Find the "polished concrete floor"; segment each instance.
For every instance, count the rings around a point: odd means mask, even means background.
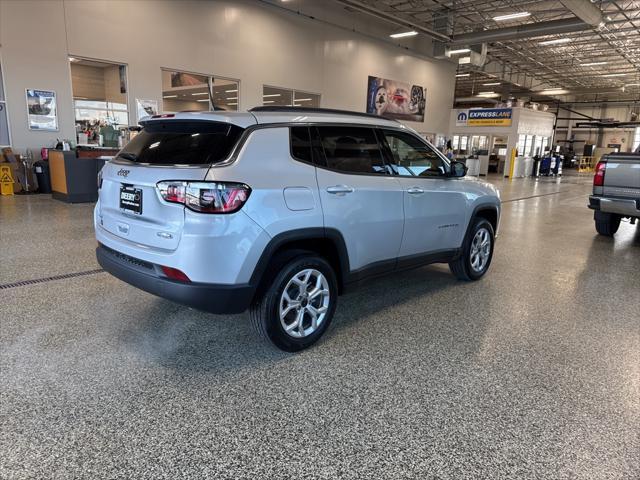
[[[67,205],[43,196],[0,198],[0,285],[13,284],[0,290],[0,479],[191,478],[508,479],[640,479],[640,228],[624,222],[614,239],[597,237],[587,205],[590,177],[566,176],[562,179],[494,181],[501,189],[504,205],[500,237],[490,274],[478,283],[458,283],[445,266],[434,266],[382,279],[340,299],[334,323],[322,342],[310,350],[292,356],[264,346],[252,335],[247,315],[215,316],[190,310],[141,292],[96,269],[90,205]],[[81,271],[83,276],[54,277]],[[17,286],[17,281],[45,280]]]

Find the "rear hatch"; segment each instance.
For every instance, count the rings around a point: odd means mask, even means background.
[[[605,173],[603,194],[612,196],[627,197],[634,199],[640,198],[640,155],[636,154],[613,154],[602,158],[607,161]]]
[[[157,188],[157,182],[171,180],[202,181],[211,165],[228,158],[244,129],[228,123],[206,121],[168,120],[147,121],[143,129],[121,150],[113,161],[107,163],[102,171],[102,184],[100,190],[99,222],[103,228],[112,234],[141,246],[174,251],[180,242],[185,219],[184,206],[165,202],[161,197]]]

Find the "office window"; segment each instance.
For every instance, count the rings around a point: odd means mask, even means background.
[[[320,107],[320,101],[321,95],[277,87],[263,86],[263,105],[268,106],[287,106],[310,107]]]
[[[8,122],[8,117],[5,97],[4,88],[2,67],[1,58],[0,59],[0,146],[10,146],[11,143],[10,138]]]
[[[237,111],[239,103],[239,81],[211,76],[172,70],[162,70],[163,112],[193,111]]]
[[[355,173],[386,174],[387,172],[377,140],[373,129],[358,127],[327,126],[318,128],[322,146],[326,157],[327,167],[345,173]]]
[[[463,154],[467,153],[468,143],[469,137],[465,136],[461,136],[460,143],[460,148],[459,153]]]
[[[517,151],[517,155],[522,156],[526,155],[525,154],[526,135],[522,134],[521,133],[518,137]]]
[[[120,147],[126,142],[129,124],[126,65],[69,57],[71,72],[76,134],[76,140],[79,145],[88,144],[114,148]]]
[[[632,145],[632,150],[630,151],[634,152],[637,150],[640,145],[640,127],[636,127],[635,131],[634,138]]]
[[[456,151],[459,149],[460,140],[460,136],[459,135],[455,135],[453,137],[452,144],[452,148],[455,152]]]

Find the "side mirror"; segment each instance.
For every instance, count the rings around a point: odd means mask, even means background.
[[[452,161],[450,165],[451,169],[451,171],[450,176],[455,177],[464,177],[466,174],[468,169],[466,165],[461,162],[456,161]]]

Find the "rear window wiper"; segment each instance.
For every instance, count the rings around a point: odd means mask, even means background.
[[[116,156],[118,157],[126,159],[134,162],[138,161],[138,157],[136,154],[128,152],[121,152]]]

